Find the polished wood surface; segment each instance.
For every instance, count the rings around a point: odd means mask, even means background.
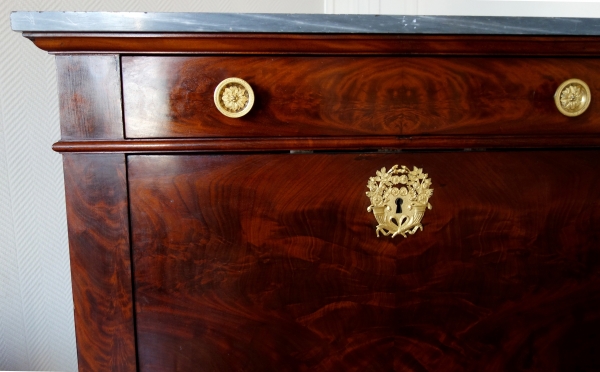
[[[416,55],[425,54],[448,55],[528,56],[596,56],[600,54],[600,38],[592,36],[526,36],[522,35],[510,36],[486,35],[377,35],[343,34],[333,35],[305,34],[301,35],[285,34],[244,34],[228,33],[224,34],[206,33],[180,34],[172,33],[55,33],[23,32],[23,36],[28,37],[38,48],[54,53],[81,53],[166,54],[284,54],[346,55],[350,54],[377,55]]]
[[[123,138],[123,127],[121,93],[121,76],[119,55],[62,55],[56,57],[61,127],[61,135],[63,140],[88,139],[118,139]]]
[[[586,136],[441,136],[409,136],[405,137],[393,136],[322,137],[260,138],[152,139],[148,140],[132,139],[117,141],[59,141],[53,145],[53,149],[58,152],[103,153],[107,152],[128,153],[175,153],[184,152],[195,153],[218,152],[240,152],[273,151],[283,152],[298,150],[316,151],[339,150],[359,150],[367,152],[374,151],[393,151],[405,149],[457,149],[474,150],[520,148],[579,148],[600,147],[600,136],[594,135]]]
[[[600,242],[600,151],[557,151],[473,152],[368,154],[142,155],[128,156],[139,365],[141,371],[349,371],[592,371],[600,368],[600,257],[597,250]],[[366,182],[378,169],[396,164],[423,167],[433,181],[432,209],[423,217],[424,230],[406,239],[375,236],[375,218],[367,211]]]
[[[136,371],[136,358],[132,285],[128,215],[128,205],[125,156],[121,154],[69,154],[64,156],[64,168],[68,227],[76,334],[79,368],[81,372],[115,371],[130,372]]]
[[[493,134],[498,135],[527,134],[531,135],[600,133],[600,124],[593,118],[600,114],[600,107],[593,98],[588,110],[577,118],[566,117],[557,110],[553,98],[556,90],[563,81],[575,76],[589,83],[593,97],[600,96],[599,76],[600,62],[588,59],[502,58],[448,58],[322,57],[155,57],[134,56],[122,58],[125,129],[127,138],[311,136],[406,135],[438,134],[453,135]],[[256,100],[253,109],[246,116],[236,119],[225,117],[215,107],[213,96],[216,86],[227,77],[238,77],[247,81],[255,92]]]

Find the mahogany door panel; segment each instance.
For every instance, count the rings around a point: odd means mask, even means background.
[[[600,157],[600,151],[568,151],[471,152],[363,154],[131,155],[128,160],[138,357],[140,371],[550,371],[596,370],[600,365]],[[433,181],[432,209],[423,215],[423,231],[404,237],[376,236],[376,218],[368,211],[367,182],[379,169],[397,164],[422,168]]]
[[[122,62],[125,129],[128,138],[320,136],[409,135],[440,134],[449,135],[464,134],[539,135],[600,133],[600,124],[595,120],[600,110],[593,100],[588,110],[579,117],[571,118],[562,115],[555,106],[554,93],[563,81],[576,77],[588,83],[593,97],[600,96],[600,63],[594,59],[576,58],[391,57],[265,57],[124,56]],[[216,108],[213,95],[218,83],[229,77],[243,78],[251,85],[256,97],[253,109],[240,119],[223,116]]]

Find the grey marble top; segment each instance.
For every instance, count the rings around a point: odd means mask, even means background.
[[[372,33],[395,34],[489,34],[512,35],[600,35],[600,19],[586,18],[490,17],[452,16],[354,15],[308,14],[250,14],[228,13],[142,13],[122,12],[118,13],[106,12],[13,12],[10,17],[13,31],[48,32],[203,32],[282,33],[333,33],[368,34]]]

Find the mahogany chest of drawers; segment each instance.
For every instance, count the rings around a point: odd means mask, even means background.
[[[257,26],[261,16],[116,14],[15,13],[12,23],[40,48],[56,54],[62,137],[53,149],[63,153],[78,356],[81,371],[593,371],[600,369],[600,156],[600,41],[594,20],[371,17],[329,17],[273,16]],[[232,22],[232,29],[205,26],[220,16]],[[44,26],[18,24],[34,17]],[[82,26],[65,26],[67,18]]]

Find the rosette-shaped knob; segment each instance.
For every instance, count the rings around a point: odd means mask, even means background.
[[[556,106],[561,113],[571,117],[578,116],[585,112],[589,106],[591,99],[591,93],[587,84],[581,80],[577,79],[569,79],[561,84],[558,88],[554,96]]]
[[[247,114],[251,109],[254,102],[254,93],[250,85],[242,79],[238,78],[229,78],[222,81],[216,88],[214,94],[214,101],[217,108],[223,115],[233,118],[238,118]]]

